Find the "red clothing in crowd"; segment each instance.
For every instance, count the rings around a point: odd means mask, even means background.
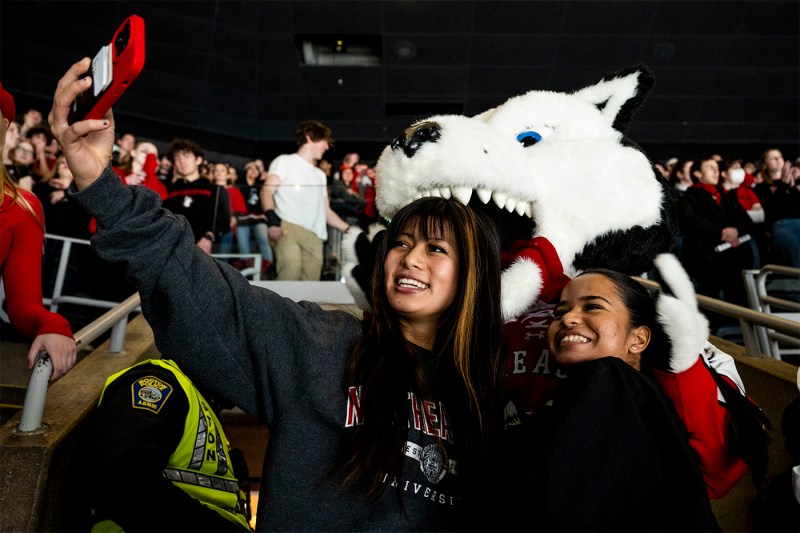
[[[744,208],[747,212],[753,209],[753,205],[762,203],[754,191],[750,187],[739,186],[737,189],[737,198],[739,202]]]
[[[155,154],[147,154],[145,162],[143,166],[144,179],[140,184],[158,193],[162,200],[166,199],[167,195],[166,187],[158,177],[156,172],[158,167],[158,161]],[[122,182],[128,184],[125,178],[133,174],[133,170],[128,170],[115,166],[111,167],[122,180]],[[96,221],[93,217],[90,222],[90,231],[93,236],[97,232]]]
[[[247,214],[248,211],[245,199],[240,189],[234,185],[226,187],[228,193],[231,212],[232,216],[238,221],[238,216]],[[236,229],[236,222],[231,227],[232,231]]]
[[[167,195],[166,187],[157,175],[158,161],[155,154],[147,154],[145,162],[143,166],[144,178],[141,184],[153,190],[158,193],[163,201]],[[133,173],[131,170],[127,170],[117,167],[113,167],[114,171],[119,175],[122,180],[126,183],[125,178]]]
[[[33,215],[8,195],[4,195],[0,212],[0,274],[3,279],[8,307],[8,313],[11,324],[26,337],[33,338],[41,334],[53,333],[72,337],[71,327],[65,318],[58,314],[46,310],[43,304],[41,277],[44,231],[42,227]],[[32,193],[21,189],[20,192],[35,211],[40,220],[43,220],[43,210],[38,198]]]

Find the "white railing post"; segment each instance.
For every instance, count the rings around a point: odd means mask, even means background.
[[[114,353],[119,353],[122,351],[127,323],[127,317],[120,320],[112,327],[109,345],[109,352]]]
[[[25,399],[20,422],[18,429],[21,432],[27,432],[39,429],[42,425],[42,416],[44,411],[47,388],[53,369],[53,365],[48,353],[42,350],[37,355],[26,392]]]

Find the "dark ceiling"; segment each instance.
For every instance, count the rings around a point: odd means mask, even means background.
[[[146,21],[147,59],[143,73],[115,108],[119,128],[158,138],[176,135],[194,136],[208,148],[248,156],[272,157],[262,151],[290,141],[293,125],[306,118],[318,118],[333,127],[338,149],[361,145],[381,147],[412,121],[439,112],[475,114],[529,89],[576,90],[626,66],[643,63],[653,71],[657,84],[627,131],[632,139],[644,146],[740,145],[744,147],[783,146],[793,158],[800,143],[800,14],[798,1],[417,1],[332,1],[56,2],[3,0],[0,4],[1,38],[0,79],[24,104],[46,106],[59,76],[73,61],[95,52],[128,14],[137,13]],[[297,42],[304,39],[331,43],[341,37],[347,53],[333,55],[333,65],[305,65]],[[345,64],[362,48],[378,54],[373,65]]]

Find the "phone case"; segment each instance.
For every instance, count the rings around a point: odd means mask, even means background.
[[[99,50],[92,62],[92,87],[80,95],[72,105],[68,121],[72,123],[79,120],[102,119],[108,110],[128,88],[143,69],[145,58],[145,33],[144,20],[136,15],[130,15],[119,27],[110,42]]]

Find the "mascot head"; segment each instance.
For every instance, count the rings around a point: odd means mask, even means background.
[[[635,275],[650,270],[654,256],[671,248],[674,220],[670,191],[644,153],[623,135],[628,122],[653,84],[651,74],[642,67],[633,67],[572,93],[534,90],[512,98],[497,107],[472,117],[449,115],[434,116],[411,125],[385,148],[377,163],[377,206],[382,215],[389,218],[406,204],[422,196],[458,197],[465,204],[489,214],[499,225],[505,248],[519,247],[519,241],[546,241],[558,258],[546,266],[521,254],[503,271],[503,308],[507,319],[517,316],[549,291],[547,269],[569,277],[588,267],[605,267]]]

